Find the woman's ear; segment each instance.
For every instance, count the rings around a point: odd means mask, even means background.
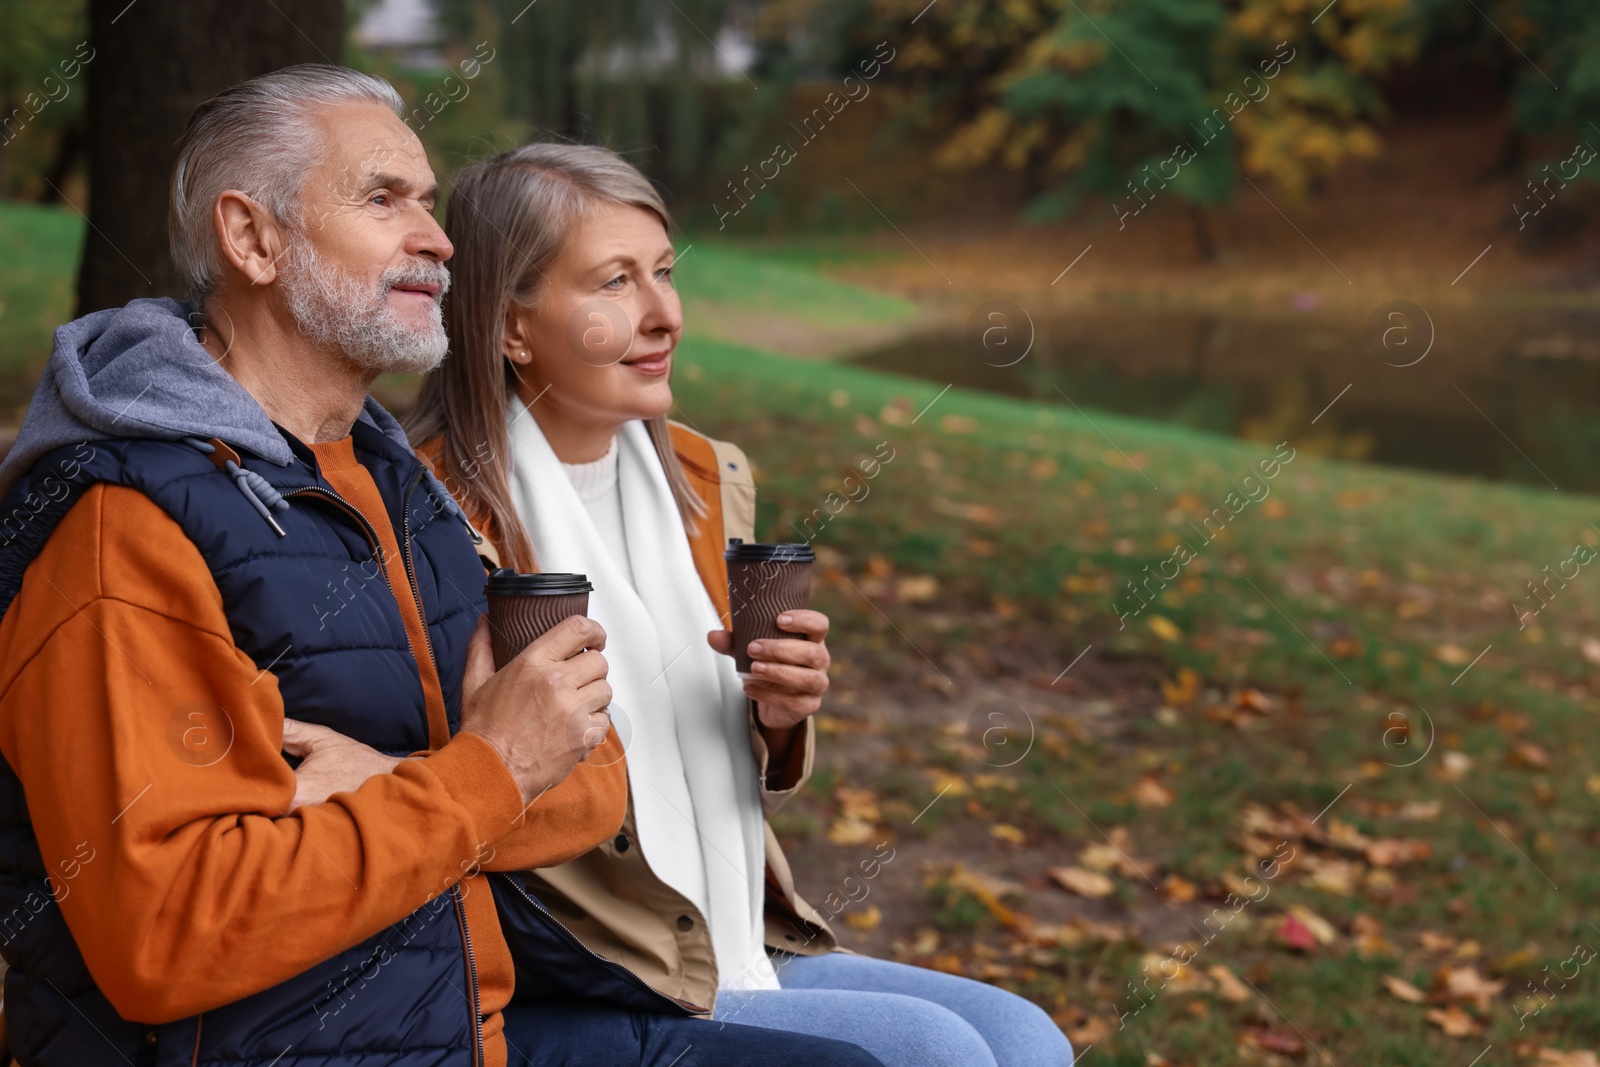
[[[213,223],[223,256],[244,275],[250,285],[270,284],[276,280],[278,263],[287,248],[286,235],[269,212],[253,198],[236,190],[226,190],[218,196],[213,209]]]
[[[517,307],[513,304],[508,304],[503,327],[503,356],[518,365],[523,367],[531,361],[531,354],[527,341],[527,335]]]

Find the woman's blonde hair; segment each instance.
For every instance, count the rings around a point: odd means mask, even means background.
[[[601,203],[639,206],[654,212],[670,232],[672,222],[661,197],[643,174],[614,151],[590,145],[540,141],[467,167],[456,180],[448,203],[445,230],[455,248],[452,288],[444,307],[451,354],[425,381],[419,400],[402,422],[414,447],[437,438],[436,473],[496,543],[502,564],[524,572],[537,569],[537,553],[511,499],[507,407],[517,380],[517,368],[504,354],[504,327],[509,307],[529,308],[538,300],[541,282],[584,215]],[[673,447],[667,417],[650,418],[645,424],[687,528],[708,511],[687,477]]]

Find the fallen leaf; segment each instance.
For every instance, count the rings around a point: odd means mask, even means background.
[[[1425,1019],[1437,1026],[1446,1034],[1453,1037],[1467,1037],[1481,1032],[1481,1026],[1475,1019],[1453,1004],[1441,1009],[1437,1008],[1426,1011]]]
[[[897,598],[907,603],[919,603],[934,599],[939,592],[939,584],[936,577],[930,575],[902,576],[895,581],[894,589]]]
[[[1329,644],[1328,651],[1330,657],[1337,659],[1352,659],[1364,653],[1365,646],[1358,640],[1348,637],[1334,638]]]
[[[932,779],[931,788],[937,793],[954,797],[966,795],[970,792],[970,788],[964,778],[938,768],[929,768],[928,772]],[[970,731],[966,723],[956,723],[954,728],[958,736],[963,736]]]
[[[1303,1054],[1306,1047],[1304,1039],[1293,1033],[1277,1031],[1264,1027],[1247,1027],[1237,1035],[1237,1043],[1241,1048],[1256,1049],[1288,1056],[1299,1056]]]
[[[1243,1003],[1250,1000],[1254,994],[1252,990],[1225,965],[1218,964],[1208,968],[1207,972],[1216,983],[1218,993],[1224,1000],[1234,1003]]]
[[[876,905],[871,905],[864,911],[850,912],[844,916],[845,923],[855,929],[866,931],[874,930],[880,925],[882,917],[881,909]]]
[[[1396,815],[1400,819],[1410,821],[1432,821],[1438,817],[1442,809],[1442,802],[1438,800],[1424,802],[1418,801],[1411,801],[1402,805]]]
[[[866,844],[879,834],[872,823],[847,817],[836,819],[832,822],[827,833],[828,841],[837,846],[850,846]]]
[[[1471,770],[1474,764],[1472,757],[1458,751],[1447,751],[1442,755],[1440,776],[1447,781],[1460,780]]]
[[[1208,991],[1212,985],[1208,979],[1196,969],[1183,964],[1178,959],[1179,955],[1193,956],[1192,950],[1179,953],[1146,952],[1140,959],[1140,969],[1144,974],[1158,977],[1163,983],[1160,990],[1177,992]]]
[[[1441,662],[1450,666],[1458,666],[1468,663],[1471,658],[1471,653],[1466,649],[1458,645],[1450,644],[1444,644],[1437,647],[1435,651],[1436,658]]]
[[[1351,861],[1323,856],[1307,855],[1300,860],[1307,873],[1310,886],[1323,891],[1345,896],[1351,895],[1364,871],[1363,865]]]
[[[1306,926],[1291,915],[1285,915],[1276,932],[1277,938],[1290,948],[1307,953],[1315,951],[1317,944],[1316,937]]]
[[[1499,975],[1506,975],[1521,971],[1534,969],[1540,957],[1536,949],[1532,946],[1528,946],[1497,958],[1490,967],[1492,973]]]
[[[1181,707],[1193,703],[1199,696],[1201,679],[1198,673],[1191,668],[1184,667],[1179,670],[1175,679],[1161,682],[1160,687],[1167,704]]]
[[[882,818],[877,797],[871,790],[840,786],[835,791],[835,797],[839,804],[843,817],[859,819],[870,822],[878,821]]]
[[[1426,1002],[1427,996],[1424,992],[1405,980],[1394,976],[1385,976],[1381,980],[1391,994],[1402,1001],[1419,1004]]]
[[[1443,967],[1435,972],[1433,993],[1436,999],[1444,999],[1454,1001],[1471,1001],[1480,1012],[1488,1013],[1490,1000],[1503,990],[1506,983],[1502,981],[1487,979],[1473,967]]]
[[[1395,955],[1394,947],[1383,934],[1381,924],[1369,915],[1362,913],[1353,917],[1351,921],[1352,932],[1356,939],[1357,952],[1363,958]]]
[[[1022,887],[1018,884],[967,869],[959,862],[946,877],[946,881],[953,887],[967,893],[982,903],[994,918],[1007,928],[1013,929],[1027,925],[1031,920],[1006,906],[1001,899],[1005,895],[1021,894]]]
[[[1296,905],[1288,908],[1288,914],[1305,926],[1319,944],[1326,945],[1331,944],[1338,939],[1337,930],[1326,920],[1308,908],[1302,905]]]
[[[1354,825],[1339,819],[1330,819],[1327,832],[1329,843],[1336,847],[1359,851],[1365,850],[1371,844],[1371,839],[1362,834]]]
[[[1271,711],[1274,703],[1272,698],[1259,690],[1252,688],[1248,688],[1235,695],[1235,706],[1242,711],[1247,711],[1263,715]]]
[[[1415,839],[1380,839],[1370,842],[1365,849],[1365,855],[1369,863],[1377,867],[1398,867],[1427,857],[1432,849],[1428,842]]]
[[[1600,1059],[1593,1050],[1568,1051],[1546,1048],[1538,1050],[1537,1067],[1600,1067]]]
[[[840,815],[831,824],[827,835],[830,842],[839,846],[864,845],[879,835],[875,826],[882,818],[876,795],[870,790],[840,786],[834,792],[840,807]]]
[[[1111,870],[1120,864],[1121,858],[1116,848],[1109,844],[1092,844],[1085,847],[1079,854],[1080,865],[1091,870],[1102,872]]]
[[[1020,845],[1025,844],[1026,838],[1024,831],[1012,825],[1003,823],[995,823],[988,828],[991,836],[1009,843]]]
[[[1508,761],[1512,766],[1530,769],[1543,769],[1548,767],[1550,760],[1549,754],[1540,746],[1530,741],[1520,740],[1510,746],[1508,754]]]
[[[1144,869],[1134,860],[1135,848],[1126,827],[1111,827],[1106,842],[1088,845],[1079,854],[1079,865],[1093,870],[1104,871],[1116,868],[1123,877],[1144,879]]]
[[[1198,894],[1198,888],[1191,882],[1176,874],[1170,874],[1162,881],[1162,890],[1169,900],[1180,903],[1184,903],[1194,900]]]
[[[906,397],[896,397],[882,409],[879,415],[880,420],[890,425],[901,426],[909,425],[913,421],[912,414],[916,409],[915,405]]]
[[[1418,938],[1420,946],[1424,952],[1447,952],[1453,949],[1458,941],[1455,937],[1425,930],[1418,933]]]
[[[1130,790],[1131,799],[1139,806],[1146,808],[1163,808],[1171,805],[1174,799],[1174,793],[1153,776],[1147,775],[1140,778]]]
[[[1147,625],[1152,632],[1160,639],[1169,642],[1175,642],[1182,639],[1183,633],[1172,621],[1161,615],[1152,615]]]
[[[1114,891],[1115,886],[1111,879],[1104,874],[1078,867],[1068,866],[1049,867],[1047,873],[1058,885],[1072,893],[1091,899],[1103,898]]]

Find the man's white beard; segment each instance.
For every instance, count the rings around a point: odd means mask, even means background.
[[[287,308],[298,329],[318,347],[338,352],[362,369],[378,373],[426,373],[439,365],[447,353],[448,339],[442,321],[441,301],[450,284],[450,273],[443,265],[422,261],[387,271],[374,283],[323,259],[307,238],[297,233],[291,236],[280,267]],[[387,301],[390,288],[408,284],[438,284],[439,294],[432,307],[429,324],[419,329],[405,324]]]

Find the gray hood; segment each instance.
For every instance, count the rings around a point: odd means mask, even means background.
[[[21,425],[15,444],[0,466],[0,495],[4,494],[44,455],[61,446],[87,441],[138,438],[169,440],[217,438],[283,467],[294,461],[292,450],[257,401],[199,342],[190,326],[188,306],[172,299],[136,299],[124,307],[97,311],[56,329],[53,350]],[[369,396],[360,418],[379,429],[409,452],[410,447],[396,420]]]

